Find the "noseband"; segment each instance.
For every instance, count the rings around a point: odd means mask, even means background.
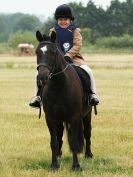
[[[56,67],[57,59],[57,52],[61,52],[60,51],[56,46],[55,57],[55,61],[52,67],[52,69],[50,69],[51,68],[44,63],[40,63],[37,65],[37,69],[38,71],[40,67],[43,66],[43,67],[48,69],[49,70],[50,70],[50,72],[48,76],[48,80],[49,80],[53,77],[58,75],[64,73],[67,68],[68,68],[69,64],[67,64],[65,68],[62,70],[58,72],[54,73],[55,67]],[[48,41],[46,42],[40,42],[43,44],[50,44],[52,43]]]

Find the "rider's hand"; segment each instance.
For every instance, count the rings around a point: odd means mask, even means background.
[[[72,59],[68,56],[64,56],[65,60],[69,63],[73,63]]]

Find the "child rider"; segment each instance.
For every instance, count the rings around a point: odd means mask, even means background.
[[[55,31],[56,33],[56,42],[58,46],[62,51],[67,62],[68,61],[72,61],[74,64],[75,65],[80,67],[85,70],[88,74],[90,78],[91,84],[91,94],[89,100],[89,101],[92,106],[98,105],[99,104],[99,100],[96,93],[95,82],[93,74],[90,68],[86,65],[84,60],[80,53],[79,54],[82,44],[82,37],[80,31],[80,29],[76,27],[76,26],[74,23],[74,14],[73,9],[69,6],[65,4],[64,4],[62,5],[61,5],[56,8],[54,16],[55,16],[56,24],[54,28],[50,29],[50,31],[49,35],[51,35],[52,31]],[[39,108],[41,104],[41,98],[36,94],[35,98],[32,100],[31,101],[29,105],[32,107],[34,107]],[[88,90],[90,89],[89,87]],[[38,93],[38,88],[37,91]]]

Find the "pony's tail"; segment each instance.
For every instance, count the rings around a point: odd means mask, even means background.
[[[73,125],[75,126],[71,126],[71,125],[66,123],[67,136],[69,144],[70,151],[73,151],[71,152],[76,151],[78,153],[79,153],[83,152],[84,146],[84,141],[83,128],[83,124],[81,119],[76,126],[76,124]]]

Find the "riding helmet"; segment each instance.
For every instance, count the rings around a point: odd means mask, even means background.
[[[54,13],[56,21],[58,18],[70,18],[70,20],[74,20],[74,12],[72,8],[72,7],[69,6],[65,4],[58,6],[55,11],[55,15]]]

